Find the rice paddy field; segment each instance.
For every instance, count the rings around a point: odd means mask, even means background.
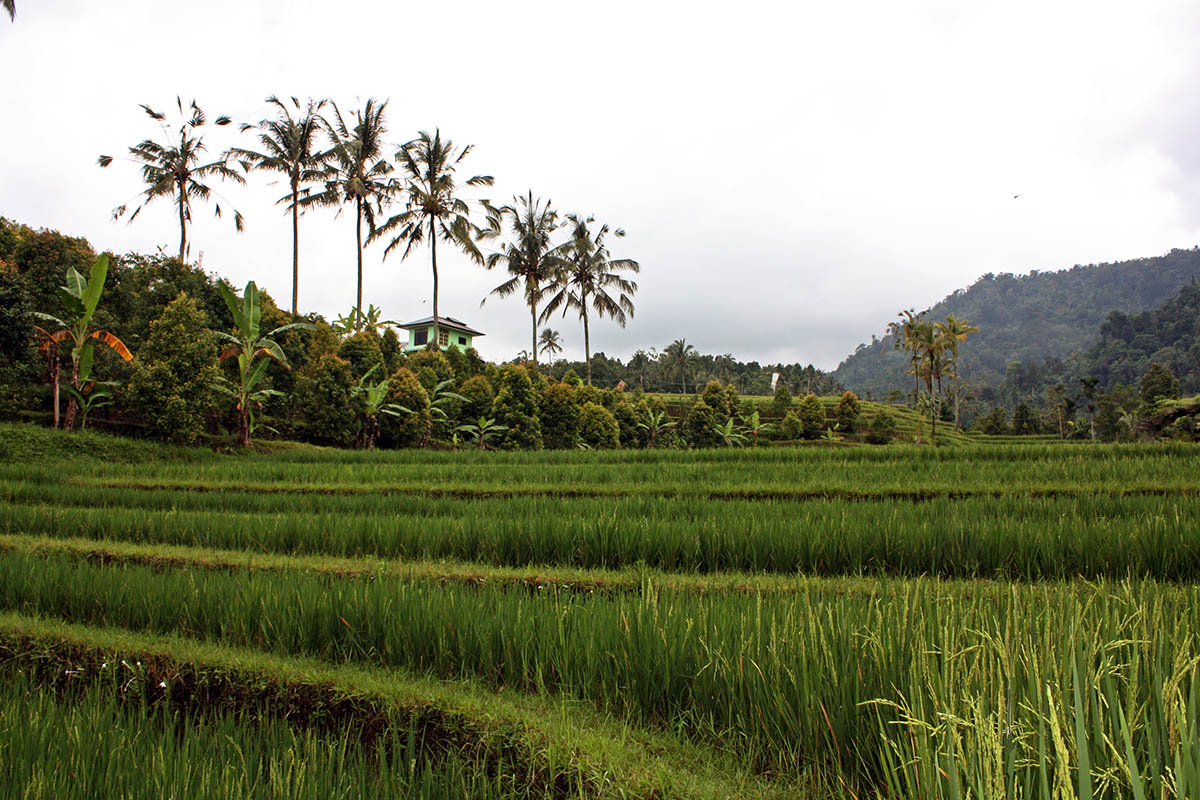
[[[1200,798],[1200,451],[1191,446],[973,443],[950,447],[815,447],[736,450],[503,453],[410,451],[365,453],[290,446],[236,456],[8,424],[0,427],[0,797],[961,798]]]

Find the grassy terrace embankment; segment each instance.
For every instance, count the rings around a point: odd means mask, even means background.
[[[63,437],[15,426],[0,435],[0,658],[13,668],[0,686],[44,730],[87,730],[92,737],[124,735],[142,721],[167,731],[169,713],[188,719],[190,734],[143,753],[137,741],[82,771],[122,771],[136,758],[174,767],[145,773],[161,786],[186,786],[212,771],[224,742],[262,741],[246,768],[222,777],[226,789],[305,757],[313,766],[303,779],[336,794],[344,786],[397,786],[417,796],[542,797],[1044,797],[1184,797],[1200,789],[1200,685],[1195,634],[1200,624],[1200,471],[1195,449],[1179,446],[977,445],[944,449],[823,447],[696,452],[538,453],[359,453],[277,445],[273,452],[230,456],[93,437]],[[89,665],[127,656],[165,668],[133,700]],[[48,787],[58,787],[10,716],[0,716],[0,738]],[[354,710],[306,714],[296,698],[316,707]]]

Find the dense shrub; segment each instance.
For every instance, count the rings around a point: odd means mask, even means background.
[[[611,408],[611,412],[619,427],[619,436],[621,448],[634,449],[644,447],[648,440],[648,432],[637,424],[643,419],[637,414],[634,405],[622,396]]]
[[[848,433],[853,433],[857,428],[861,412],[861,405],[857,396],[852,391],[846,391],[840,397],[835,408],[836,425],[838,430]]]
[[[612,413],[601,405],[589,402],[582,405],[579,414],[578,434],[580,442],[594,449],[614,449],[620,446],[618,424]]]
[[[1020,435],[1037,434],[1041,432],[1041,425],[1036,414],[1030,406],[1024,403],[1020,403],[1014,411],[1012,421],[1012,432]]]
[[[192,443],[197,440],[215,409],[219,398],[215,391],[219,374],[216,336],[207,328],[208,316],[182,291],[175,300],[168,304],[159,318],[150,323],[149,334],[137,353],[126,397],[128,407],[144,419],[149,430],[158,438],[178,443]]]
[[[976,423],[975,428],[985,435],[1008,435],[1011,431],[1009,426],[1007,414],[1003,408],[997,407],[983,417]]]
[[[509,364],[501,369],[499,386],[493,406],[492,415],[498,423],[507,427],[497,443],[498,448],[508,450],[534,450],[542,448],[543,442],[537,398],[527,370],[522,366]]]
[[[590,402],[599,405],[603,405],[604,396],[602,392],[594,386],[580,384],[576,389],[576,396],[580,405]]]
[[[422,387],[425,389],[426,393],[431,395],[440,381],[437,372],[429,365],[415,366],[409,365],[409,369],[413,371]]]
[[[802,427],[802,434],[805,439],[815,439],[820,435],[825,426],[826,418],[824,407],[819,398],[812,394],[807,394],[800,403],[798,410],[799,419]]]
[[[338,348],[337,355],[349,365],[351,373],[355,379],[362,377],[373,367],[379,366],[372,375],[372,380],[381,379],[388,374],[384,369],[385,360],[381,348],[380,336],[372,331],[361,331],[345,339]]]
[[[713,409],[702,400],[697,400],[689,411],[680,427],[681,436],[686,444],[693,448],[716,447],[719,443],[719,437],[713,429],[718,423],[717,416]]]
[[[803,425],[798,411],[792,410],[786,413],[780,426],[785,439],[790,440],[797,440],[803,438]]]
[[[355,442],[360,426],[360,421],[352,391],[356,381],[351,363],[334,355],[326,355],[308,366],[297,376],[295,392],[298,408],[306,420],[305,431],[309,439],[318,444],[338,446],[350,446]],[[375,374],[369,380],[375,380]]]
[[[1156,362],[1151,364],[1141,381],[1140,390],[1140,401],[1147,406],[1151,406],[1160,400],[1167,399],[1175,399],[1179,397],[1180,389],[1179,381],[1168,368]]]
[[[741,406],[742,402],[740,396],[736,387],[732,383],[725,386],[724,391],[725,401],[731,416],[739,415],[742,411]]]
[[[578,388],[584,385],[583,381],[573,369],[570,369],[563,375],[562,382],[570,386]]]
[[[414,447],[423,445],[429,434],[431,422],[428,396],[413,372],[406,367],[401,367],[390,377],[386,403],[399,405],[410,410],[412,413],[403,413],[399,416],[381,415],[380,422],[381,435],[380,444],[386,447]]]
[[[408,354],[404,365],[420,378],[422,368],[428,367],[435,375],[434,385],[442,381],[455,379],[455,373],[445,353],[440,350],[426,348]]]
[[[887,444],[895,437],[896,423],[891,413],[881,408],[872,418],[869,424],[866,440],[872,444]]]
[[[785,416],[792,406],[792,394],[786,383],[781,380],[778,384],[774,394],[772,406],[774,412],[781,417]]]
[[[722,424],[731,416],[732,410],[728,403],[724,389],[718,380],[709,380],[705,386],[701,396],[702,401],[709,406],[717,416],[717,423]]]
[[[471,423],[477,420],[482,416],[490,416],[495,396],[495,391],[491,382],[484,375],[477,375],[465,380],[456,393],[466,397],[467,401],[461,404],[459,411],[459,422]]]
[[[541,421],[544,447],[556,449],[574,449],[578,441],[579,409],[575,388],[565,383],[558,383],[550,386],[545,390],[541,407]]]
[[[401,366],[402,344],[396,332],[389,326],[380,339],[380,349],[383,360],[384,367],[380,372],[385,375],[389,375],[393,373]]]

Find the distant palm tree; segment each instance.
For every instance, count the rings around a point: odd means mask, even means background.
[[[645,378],[650,369],[652,357],[643,350],[638,349],[631,357],[627,365],[627,369],[632,377],[637,379],[639,388],[644,389]]]
[[[395,156],[404,174],[405,210],[387,220],[373,236],[381,237],[392,231],[397,231],[385,249],[384,258],[399,245],[404,244],[402,259],[407,257],[413,248],[423,243],[428,232],[433,280],[433,341],[440,346],[439,332],[438,279],[436,244],[438,238],[451,243],[478,264],[484,264],[484,258],[476,243],[483,231],[471,221],[468,201],[458,196],[455,175],[456,168],[473,149],[473,144],[457,150],[451,140],[441,138],[439,129],[433,136],[422,130],[417,138],[405,144]],[[478,175],[468,179],[464,184],[469,187],[492,186],[492,176]]]
[[[503,297],[509,296],[523,286],[525,300],[531,311],[534,346],[534,364],[539,349],[537,345],[538,305],[546,285],[566,263],[555,253],[551,238],[554,232],[560,227],[557,214],[551,207],[550,201],[535,199],[531,191],[527,195],[514,199],[513,204],[494,209],[489,215],[488,238],[500,235],[505,218],[509,220],[511,241],[503,244],[498,252],[489,254],[484,262],[487,269],[503,264],[511,278],[492,290],[491,294]]]
[[[263,119],[256,125],[242,124],[241,131],[257,129],[261,152],[234,147],[229,153],[239,159],[246,170],[259,170],[278,173],[287,176],[290,192],[278,200],[277,204],[287,203],[292,215],[293,241],[293,268],[292,315],[298,315],[298,221],[300,196],[309,194],[309,189],[301,186],[323,179],[326,153],[320,151],[318,145],[321,119],[318,113],[325,101],[316,102],[309,98],[304,108],[294,96],[290,101],[301,115],[293,117],[288,107],[274,95],[265,101],[278,109],[275,119]]]
[[[369,98],[363,108],[355,112],[351,126],[347,124],[337,105],[333,103],[334,121],[322,120],[331,148],[328,153],[324,175],[325,189],[300,199],[300,206],[338,207],[338,215],[346,204],[353,203],[356,217],[357,290],[356,309],[363,310],[362,223],[367,222],[369,239],[375,232],[375,212],[392,192],[392,183],[387,177],[392,170],[391,164],[383,156],[383,138],[387,131],[384,115],[388,101],[379,103]]]
[[[949,314],[943,322],[936,323],[935,326],[942,352],[943,367],[939,372],[939,378],[942,371],[948,372],[950,383],[954,391],[954,424],[957,431],[959,425],[962,382],[959,378],[958,361],[958,344],[966,339],[969,334],[978,332],[978,328],[965,319]]]
[[[569,308],[578,311],[584,328],[587,383],[591,385],[590,341],[588,312],[589,304],[599,317],[610,316],[623,328],[634,311],[632,296],[637,290],[637,284],[616,273],[623,271],[640,273],[640,265],[632,259],[612,259],[606,241],[609,232],[618,238],[626,235],[622,229],[611,230],[607,224],[602,225],[594,234],[589,227],[596,221],[593,217],[584,218],[577,215],[568,215],[572,230],[571,238],[555,251],[565,262],[564,266],[555,276],[547,291],[554,293],[541,314],[543,322],[561,306],[564,316]]]
[[[230,180],[242,184],[246,183],[243,176],[227,166],[228,152],[212,162],[201,164],[201,157],[206,149],[198,129],[207,124],[207,117],[193,99],[186,114],[180,97],[176,98],[182,120],[178,132],[178,143],[173,142],[173,135],[165,124],[166,116],[143,103],[141,107],[150,118],[161,123],[166,140],[165,144],[148,139],[129,149],[133,161],[141,165],[143,180],[148,186],[141,194],[143,201],[128,218],[131,223],[147,204],[161,197],[171,197],[177,207],[180,227],[179,261],[184,262],[188,251],[187,225],[191,220],[192,201],[208,201],[214,192],[204,181],[211,177]],[[244,226],[243,216],[235,208],[234,213],[235,229],[240,232]],[[102,154],[97,160],[101,167],[108,167],[114,159]],[[121,218],[128,208],[122,204],[114,212],[114,218]],[[228,116],[218,116],[215,125],[222,126],[230,123]],[[220,204],[215,203],[215,216],[222,217]]]
[[[547,353],[552,356],[556,355],[562,351],[561,340],[561,335],[556,331],[546,327],[541,333],[539,340],[539,345],[538,349],[543,353]]]
[[[685,338],[674,341],[664,349],[661,358],[661,364],[666,374],[679,377],[681,384],[681,393],[686,394],[686,381],[688,369],[694,364],[697,358],[697,353],[695,347],[686,343]]]

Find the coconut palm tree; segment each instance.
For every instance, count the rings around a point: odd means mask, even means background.
[[[451,140],[442,138],[438,129],[432,136],[423,130],[417,138],[405,144],[395,155],[404,175],[405,210],[387,220],[372,237],[380,237],[396,231],[384,252],[384,258],[395,248],[404,245],[402,260],[428,237],[430,247],[433,282],[433,340],[440,346],[439,328],[437,242],[439,238],[452,244],[476,263],[483,265],[485,260],[475,241],[484,234],[482,229],[471,221],[469,201],[459,196],[455,175],[457,167],[473,149],[473,144],[457,150]],[[464,182],[467,187],[491,186],[495,180],[490,176],[477,174]],[[484,209],[491,208],[483,199]]]
[[[971,325],[968,320],[959,318],[950,313],[944,321],[935,324],[936,331],[941,343],[943,352],[944,370],[949,373],[949,379],[954,391],[954,424],[957,431],[959,426],[960,412],[960,397],[963,386],[959,376],[958,365],[958,344],[966,339],[968,335],[979,330],[976,326]]]
[[[151,119],[162,124],[164,144],[149,138],[128,149],[133,161],[141,166],[143,181],[148,185],[140,194],[142,201],[128,218],[131,223],[146,205],[161,197],[170,197],[177,207],[180,227],[179,261],[184,262],[188,251],[187,226],[190,221],[193,202],[209,200],[215,192],[206,181],[212,177],[245,184],[244,176],[227,166],[228,153],[208,163],[201,163],[206,148],[199,130],[208,123],[207,116],[193,99],[186,112],[181,99],[177,95],[177,105],[182,119],[178,129],[178,142],[166,124],[166,115],[154,110],[144,103],[140,106]],[[241,213],[234,209],[235,230],[241,232],[245,226]],[[115,158],[102,154],[97,160],[101,167],[108,167]],[[114,219],[123,217],[128,207],[122,204],[113,211]],[[218,116],[213,123],[218,126],[228,125],[231,120],[226,116]],[[220,204],[214,202],[216,218],[223,216]]]
[[[326,153],[319,149],[319,138],[321,123],[319,112],[325,101],[308,100],[303,108],[295,96],[290,99],[298,114],[295,118],[287,105],[274,95],[265,100],[278,110],[274,119],[262,119],[257,125],[242,124],[241,131],[256,130],[260,151],[232,148],[229,153],[239,160],[247,171],[256,170],[278,173],[287,177],[289,192],[277,201],[277,205],[287,203],[292,215],[293,241],[293,265],[292,314],[298,316],[298,231],[299,199],[310,192],[306,185],[322,179],[324,175]]]
[[[531,311],[534,361],[536,367],[539,348],[537,341],[537,307],[547,283],[551,281],[555,273],[566,265],[556,253],[551,241],[552,234],[560,227],[557,214],[551,207],[550,201],[535,200],[531,190],[526,196],[514,197],[513,204],[494,209],[489,215],[488,237],[500,235],[505,219],[509,220],[511,241],[504,243],[499,251],[488,255],[484,266],[489,269],[503,264],[511,278],[492,290],[491,294],[506,298],[522,287],[524,298]]]
[[[333,102],[334,120],[321,119],[330,144],[324,174],[324,189],[299,199],[299,206],[337,207],[339,216],[346,205],[353,204],[356,220],[357,294],[356,309],[363,310],[363,247],[362,224],[367,223],[369,240],[376,233],[375,213],[389,197],[393,186],[389,176],[393,167],[383,156],[383,138],[387,132],[384,114],[388,101],[379,103],[372,98],[367,100],[362,109],[355,111],[349,125],[337,105]]]
[[[564,315],[571,309],[578,311],[584,329],[587,384],[591,385],[590,341],[588,309],[590,305],[598,317],[611,316],[622,328],[635,311],[631,296],[637,291],[637,283],[618,275],[623,271],[640,273],[640,265],[632,259],[612,259],[606,240],[609,234],[619,238],[626,234],[621,228],[613,230],[605,223],[594,234],[590,227],[596,219],[570,214],[568,219],[572,228],[571,238],[556,249],[556,254],[565,262],[546,291],[554,293],[540,316],[543,321],[561,307]]]
[[[556,331],[546,327],[541,333],[539,340],[539,350],[543,353],[548,353],[552,356],[562,352],[561,335]]]
[[[693,366],[697,358],[697,353],[694,346],[686,343],[685,338],[674,341],[663,350],[661,362],[665,375],[678,376],[681,382],[681,393],[686,394],[686,383],[688,370]]]

